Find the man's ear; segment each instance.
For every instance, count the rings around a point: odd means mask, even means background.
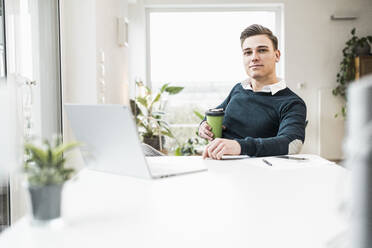
[[[276,62],[279,62],[280,61],[280,57],[281,55],[280,50],[277,49],[275,52],[276,60]]]

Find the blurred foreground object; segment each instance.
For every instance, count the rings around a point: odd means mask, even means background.
[[[372,110],[371,106],[372,102],[372,75],[362,78],[360,83],[351,85],[348,92],[349,106],[348,104],[349,113],[347,121],[347,139],[346,146],[347,166],[352,170],[352,203],[353,211],[351,232],[351,243],[353,248],[369,248],[372,244]]]

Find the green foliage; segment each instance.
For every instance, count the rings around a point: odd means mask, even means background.
[[[172,95],[178,94],[180,92],[185,88],[183,87],[169,86],[169,84],[164,84],[160,89],[158,93],[154,94],[150,88],[144,85],[144,83],[140,81],[136,82],[136,84],[140,93],[135,99],[136,100],[131,100],[131,105],[132,111],[136,119],[136,123],[139,129],[139,132],[142,137],[151,138],[159,136],[159,138],[163,135],[174,138],[169,125],[164,119],[165,114],[164,110],[164,106],[162,106],[161,101],[165,94]]]
[[[190,138],[185,142],[177,147],[174,153],[175,156],[187,156],[200,155],[203,150],[203,146],[207,145],[208,141],[204,139],[197,137],[198,133],[199,132],[195,131],[196,137]],[[204,117],[201,113],[196,110],[192,112],[201,120],[205,119],[204,118]]]
[[[41,146],[36,145],[30,142],[24,143],[24,149],[27,159],[24,164],[24,171],[26,172],[30,185],[38,186],[42,186],[54,184],[61,184],[70,179],[74,172],[74,168],[67,168],[65,166],[66,159],[63,154],[69,151],[80,145],[79,143],[75,142],[63,144],[61,136],[57,136],[54,140],[52,145],[48,140],[44,140]]]
[[[199,112],[196,110],[194,110],[193,113],[202,121],[204,119],[204,115],[203,115]]]
[[[349,85],[355,78],[355,57],[357,57],[357,48],[367,46],[365,45],[372,42],[372,36],[369,36],[360,38],[355,35],[357,29],[353,28],[351,32],[352,37],[345,43],[346,47],[342,50],[343,58],[340,64],[339,72],[336,74],[338,86],[333,89],[332,93],[336,96],[341,96],[347,102],[347,90]],[[341,112],[342,116],[346,118],[347,108],[346,110],[346,104],[342,107]],[[335,117],[339,116],[338,112]]]
[[[177,147],[174,154],[176,156],[187,156],[200,155],[203,148],[207,143],[208,142],[204,139],[199,138],[197,137],[193,137],[195,138],[190,138],[184,143]]]
[[[177,94],[184,89],[182,88],[184,87],[180,87],[168,86],[170,87],[166,87],[165,90],[167,92],[171,95],[173,95]]]

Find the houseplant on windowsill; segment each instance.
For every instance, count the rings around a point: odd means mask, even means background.
[[[55,138],[52,145],[47,139],[40,145],[36,145],[35,143],[28,141],[24,144],[25,155],[27,159],[24,163],[24,170],[27,176],[28,188],[30,194],[33,218],[38,221],[48,221],[61,217],[61,195],[63,186],[66,181],[71,178],[74,172],[74,168],[66,168],[65,165],[66,159],[65,154],[80,144],[76,142],[63,144],[61,137],[59,136]]]
[[[351,31],[352,37],[345,43],[346,45],[342,51],[343,55],[343,58],[340,64],[340,68],[337,74],[337,83],[338,83],[337,87],[333,89],[332,93],[336,96],[340,96],[346,101],[347,89],[350,83],[355,80],[355,57],[362,55],[370,55],[370,47],[369,43],[372,43],[372,36],[368,36],[360,38],[355,35],[356,31],[354,27]],[[346,117],[346,104],[341,108],[341,113],[343,117]],[[336,118],[339,114],[335,114]]]
[[[137,125],[141,136],[143,140],[143,142],[153,147],[158,150],[162,151],[165,139],[164,140],[164,135],[173,138],[174,137],[170,129],[169,125],[164,118],[166,114],[164,110],[165,107],[162,101],[166,95],[173,95],[177,94],[183,90],[183,87],[169,86],[169,84],[165,84],[160,88],[159,92],[155,94],[152,90],[141,81],[137,81],[136,85],[139,91],[139,95],[134,99],[136,100],[131,100],[131,106],[134,117],[135,116]]]

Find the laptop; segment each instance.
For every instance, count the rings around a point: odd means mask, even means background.
[[[80,148],[86,166],[91,169],[123,175],[151,179],[161,178],[180,175],[197,172],[206,171],[207,169],[205,162],[200,156],[194,157],[170,156],[145,157],[138,135],[136,126],[130,109],[126,106],[121,105],[99,104],[90,105],[74,104],[64,104],[67,115],[69,121],[76,140],[84,144]]]

